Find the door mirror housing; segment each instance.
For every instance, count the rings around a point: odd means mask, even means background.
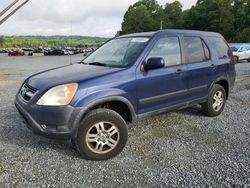
[[[143,66],[143,70],[148,71],[150,70],[164,68],[165,66],[165,60],[163,58],[159,57],[154,57],[150,58],[145,62]]]

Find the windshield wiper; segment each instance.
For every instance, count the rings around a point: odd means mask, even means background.
[[[99,62],[93,62],[88,64],[90,65],[103,66],[107,66],[107,64]]]
[[[80,61],[79,64],[88,64],[83,61]]]

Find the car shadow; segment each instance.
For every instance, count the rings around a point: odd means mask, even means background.
[[[201,105],[195,105],[197,106],[188,107],[188,108],[177,111],[176,112],[176,113],[185,114],[183,115],[198,116],[203,116],[203,111],[202,113]]]

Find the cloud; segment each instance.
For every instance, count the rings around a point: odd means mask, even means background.
[[[120,30],[123,16],[130,5],[136,2],[138,0],[92,0],[88,1],[78,0],[37,0],[29,0],[31,1],[27,4],[11,18],[7,22],[0,26],[0,35],[70,35],[72,34],[77,35],[100,36],[109,37],[114,36],[117,30]],[[184,9],[189,8],[196,3],[197,0],[183,0],[179,1],[183,4]],[[0,5],[0,10],[8,4],[14,0],[1,0]],[[158,0],[160,4],[164,5],[168,2],[172,2],[175,0]],[[71,22],[72,24],[72,31],[71,28]]]

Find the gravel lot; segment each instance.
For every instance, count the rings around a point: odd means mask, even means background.
[[[78,154],[73,150],[68,142],[51,140],[34,135],[31,131],[26,128],[13,104],[15,95],[19,86],[27,76],[42,70],[69,63],[69,57],[0,57],[0,161],[0,187],[210,187],[250,187],[250,63],[237,64],[237,83],[222,115],[215,118],[209,118],[200,114],[199,106],[176,112],[168,113],[154,117],[150,119],[141,121],[129,126],[129,140],[123,153],[111,160],[100,162],[87,161],[80,158]],[[80,60],[81,56],[73,56],[73,62]]]

